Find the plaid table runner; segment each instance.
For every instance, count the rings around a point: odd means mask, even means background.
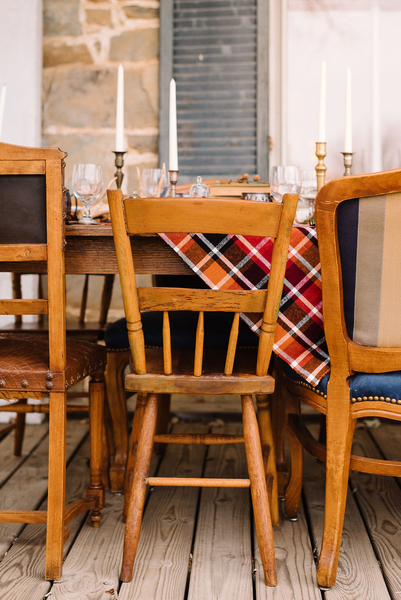
[[[285,361],[311,384],[316,386],[319,381],[330,369],[329,360],[323,329],[320,262],[315,229],[305,226],[293,228],[291,237],[282,297],[275,337],[274,352]],[[249,290],[266,288],[270,271],[273,243],[270,238],[250,236],[189,234],[159,234],[211,289]],[[240,314],[244,321],[259,335],[262,322],[261,314]]]

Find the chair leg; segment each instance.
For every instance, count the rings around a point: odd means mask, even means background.
[[[107,400],[112,422],[115,453],[113,462],[110,467],[110,487],[112,492],[122,492],[124,488],[124,480],[127,458],[128,438],[126,401],[123,380],[123,373],[124,369],[129,362],[130,352],[108,352],[106,372],[107,394]]]
[[[250,482],[257,537],[264,573],[266,585],[271,586],[277,586],[277,579],[275,561],[273,533],[263,461],[262,453],[257,420],[251,395],[244,395],[241,397],[245,448]]]
[[[163,434],[168,432],[169,420],[170,420],[170,416],[171,394],[161,394],[157,396],[159,400],[158,411],[158,415],[156,427],[156,434]],[[154,451],[158,454],[163,454],[168,444],[154,443]]]
[[[287,423],[287,431],[289,443],[291,460],[291,473],[289,482],[285,494],[285,515],[291,520],[297,520],[298,510],[301,496],[303,473],[303,447],[293,431],[290,423]],[[289,414],[300,414],[299,400],[287,398]]]
[[[90,407],[89,405],[90,427],[90,484],[87,490],[87,495],[93,496],[97,496],[97,508],[91,512],[91,518],[93,527],[98,528],[102,516],[100,511],[103,507],[104,501],[104,491],[102,479],[103,453],[103,429],[104,421],[103,414],[104,392],[104,375],[102,371],[92,374],[89,386]]]
[[[274,393],[270,396],[271,400],[271,407],[272,427],[274,439],[274,444],[276,459],[276,463],[278,487],[278,496],[284,498],[285,489],[289,478],[289,472],[285,457],[285,451],[286,415],[286,409],[284,377],[281,367],[275,369],[275,388]]]
[[[17,413],[15,424],[14,439],[14,456],[21,456],[22,451],[22,447],[24,438],[26,421],[26,413]],[[19,401],[19,404],[26,404],[28,400],[24,399]]]
[[[323,587],[332,587],[335,583],[338,564],[344,518],[348,486],[351,449],[356,420],[351,418],[350,411],[336,406],[334,411],[327,410],[327,444],[326,467],[325,510],[322,546],[317,569],[317,583]],[[349,390],[348,392],[348,406],[349,404]]]
[[[125,533],[123,558],[121,574],[121,581],[126,582],[131,581],[133,568],[138,545],[146,492],[147,479],[149,471],[156,425],[157,416],[158,400],[156,394],[149,394],[143,414],[136,455],[134,476],[129,505]]]
[[[271,486],[268,486],[272,524],[279,525],[279,516],[278,497],[277,478],[275,452],[269,402],[269,395],[264,394],[256,395],[257,405],[257,418],[259,426],[265,474],[267,478],[266,481],[271,480]]]
[[[143,414],[146,403],[147,394],[139,393],[138,392],[135,410],[131,435],[130,448],[128,456],[124,490],[124,498],[123,519],[125,520],[127,515],[133,478],[136,455],[137,448]]]
[[[45,579],[50,580],[60,580],[62,573],[63,552],[64,538],[65,506],[66,460],[66,392],[51,392],[49,403],[49,467],[48,490],[47,526],[46,549],[46,560]]]

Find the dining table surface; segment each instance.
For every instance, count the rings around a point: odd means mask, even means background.
[[[272,241],[268,238],[257,238],[253,236],[223,236],[196,234],[168,234],[136,235],[131,238],[136,274],[169,275],[181,275],[196,274],[212,289],[261,289],[267,286],[272,248]],[[329,359],[325,343],[323,325],[320,262],[315,228],[308,226],[294,226],[291,236],[283,294],[277,326],[274,351],[313,386],[329,371]],[[65,269],[67,274],[118,274],[118,268],[111,223],[90,224],[72,223],[65,226]],[[0,266],[0,271],[27,273],[44,273],[45,265],[39,262],[13,263],[2,262]],[[261,315],[240,315],[255,332],[259,333]]]

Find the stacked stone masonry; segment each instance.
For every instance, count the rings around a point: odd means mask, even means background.
[[[117,76],[118,65],[122,63],[125,70],[125,121],[126,143],[124,191],[131,192],[137,188],[136,168],[158,167],[158,79],[159,57],[159,1],[153,0],[44,0],[43,55],[43,146],[59,147],[68,152],[67,167],[67,186],[71,183],[72,165],[77,162],[96,162],[103,165],[105,184],[114,176],[115,123]]]

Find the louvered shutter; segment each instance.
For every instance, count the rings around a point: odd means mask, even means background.
[[[266,179],[268,171],[268,55],[267,0],[161,0],[161,57],[160,160],[168,161],[168,82],[171,76],[175,78],[177,86],[177,114],[180,182],[195,180],[195,176],[236,178],[245,171],[251,174],[258,173]]]

